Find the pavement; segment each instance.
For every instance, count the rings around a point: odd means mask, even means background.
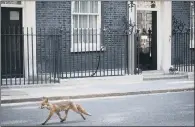
[[[113,97],[86,99],[77,99],[73,101],[82,105],[92,116],[85,116],[87,120],[83,120],[81,116],[71,111],[68,114],[67,120],[61,124],[57,115],[55,113],[45,126],[107,126],[194,126],[194,91],[188,91],[186,92],[178,92],[164,93],[137,95]],[[33,126],[40,126],[46,119],[49,113],[49,111],[45,109],[40,109],[40,103],[28,102],[29,103],[6,104],[1,105],[1,126],[15,126],[13,125],[21,126],[26,126],[24,125]],[[61,116],[64,117],[64,112],[61,112]],[[51,103],[55,102],[49,100]]]
[[[42,85],[31,87],[15,87],[1,88],[1,103],[14,103],[29,102],[40,101],[43,96],[47,97],[51,100],[75,99],[86,98],[102,97],[113,96],[122,96],[140,94],[158,93],[167,92],[172,92],[190,90],[194,90],[194,82],[193,80],[175,79],[171,79],[169,80],[165,80],[147,81],[127,82],[123,85],[123,80],[116,82],[112,84],[111,83],[107,84],[103,84],[93,83],[93,85],[80,83],[73,85],[69,85],[65,82],[62,83],[58,85],[55,84],[46,86]]]

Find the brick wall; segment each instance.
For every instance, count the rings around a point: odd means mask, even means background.
[[[123,20],[126,15],[127,11],[126,1],[102,1],[102,28],[105,28],[106,30],[102,36],[102,45],[106,47],[106,51],[101,52],[70,53],[71,41],[71,37],[70,33],[71,29],[71,1],[36,1],[36,22],[37,34],[40,34],[39,28],[44,28],[46,34],[52,34],[52,30],[55,28],[57,33],[59,34],[61,29],[62,36],[57,40],[51,40],[52,38],[51,36],[47,37],[37,37],[37,60],[38,66],[40,71],[51,70],[51,69],[48,63],[53,61],[49,55],[49,51],[45,50],[52,44],[52,49],[56,44],[60,43],[61,51],[60,58],[61,56],[62,70],[63,72],[91,70],[95,70],[97,66],[98,61],[98,57],[100,54],[100,68],[103,69],[120,68],[124,67],[126,58],[125,57],[125,49],[126,37],[123,32],[124,28],[124,22]],[[181,41],[185,39],[181,37],[177,43],[173,36],[172,55],[172,64],[178,62],[183,63],[187,61],[191,61],[191,56],[195,53],[188,49],[189,45],[186,41]],[[185,32],[189,27],[190,17],[189,2],[179,1],[172,1],[172,14],[175,18],[175,19],[184,23]],[[177,31],[175,24],[173,23],[172,29]],[[179,55],[176,51],[177,48],[180,52]],[[40,68],[42,64],[42,70]],[[46,64],[42,63],[45,62]]]
[[[190,62],[194,61],[194,51],[190,50],[189,46],[190,42],[190,35],[189,31],[190,25],[190,3],[188,0],[187,2],[181,1],[173,1],[172,4],[172,25],[173,34],[172,43],[172,64],[186,64]],[[181,33],[181,32],[186,34],[178,34],[174,35],[174,33]]]
[[[71,28],[71,1],[36,1],[36,22],[37,34],[40,34],[39,28],[45,29],[45,33],[50,34],[54,27],[56,29],[58,34],[61,30],[62,35],[58,41],[50,41],[52,36],[43,38],[37,38],[37,60],[39,71],[41,66],[42,65],[42,71],[51,70],[50,66],[48,65],[49,61],[52,62],[48,54],[49,51],[45,50],[50,44],[52,42],[54,47],[57,42],[60,42],[61,50],[62,48],[61,55],[62,71],[65,72],[75,71],[94,70],[97,66],[98,60],[98,56],[101,56],[100,68],[109,69],[114,68],[120,68],[124,66],[125,57],[124,53],[125,51],[125,47],[126,39],[123,32],[124,27],[123,20],[126,13],[126,2],[124,1],[116,2],[118,1],[102,1],[102,28],[110,29],[109,32],[105,30],[101,43],[106,47],[106,51],[101,52],[103,53],[97,52],[73,53],[70,52],[71,40],[70,32]],[[46,62],[46,64],[41,64],[41,62]],[[118,35],[113,37],[113,34]]]

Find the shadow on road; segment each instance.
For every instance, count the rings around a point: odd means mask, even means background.
[[[72,120],[74,121],[69,121],[59,122],[61,121],[57,122],[50,122],[52,123],[48,122],[47,124],[41,126],[43,126],[47,125],[45,126],[50,125],[58,125],[71,124],[82,123],[86,121],[84,120]],[[41,124],[41,123],[37,125],[35,126],[40,126]]]

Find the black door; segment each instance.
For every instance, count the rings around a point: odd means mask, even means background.
[[[149,11],[139,10],[137,13],[137,26],[140,31],[139,32],[141,38],[141,35],[146,35],[147,37],[147,39],[141,39],[140,37],[139,43],[138,41],[139,48],[137,53],[139,61],[139,67],[143,70],[156,70],[157,68],[157,13],[154,11]]]
[[[1,27],[2,25],[1,30],[2,35],[1,39],[2,44],[1,49],[2,58],[1,62],[2,66],[1,70],[2,78],[6,78],[21,77],[23,76],[23,45],[22,26],[22,9],[20,8],[8,8],[2,7],[1,10]]]

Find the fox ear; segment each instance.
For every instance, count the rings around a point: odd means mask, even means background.
[[[47,98],[43,96],[42,99],[43,100],[47,100]]]
[[[48,98],[45,98],[45,101],[48,102]]]
[[[42,97],[42,100],[48,102],[48,98],[46,97]]]

